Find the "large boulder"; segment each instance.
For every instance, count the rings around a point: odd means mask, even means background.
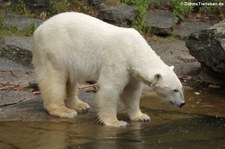
[[[6,27],[14,27],[18,29],[19,31],[26,30],[30,28],[37,28],[41,23],[42,25],[43,21],[39,19],[36,19],[31,17],[19,15],[11,14],[8,13],[4,15],[2,21],[2,25]]]
[[[192,33],[189,37],[186,42],[186,46],[189,48],[190,52],[191,56],[192,55],[201,63],[202,69],[209,73],[211,75],[218,78],[225,80],[225,20],[221,22],[206,30],[203,30],[199,32]]]
[[[180,23],[181,24],[176,25],[174,29],[173,34],[174,35],[179,38],[183,39],[187,39],[190,35],[191,34],[195,32],[199,32],[199,31],[208,29],[209,28],[214,24],[215,24],[215,22],[210,20],[208,21],[191,20],[186,20]]]
[[[166,11],[153,11],[146,13],[144,20],[145,22],[145,26],[151,29],[151,32],[155,34],[164,36],[165,35],[170,35],[172,32],[175,25],[178,21],[178,18],[173,15],[172,12]]]
[[[6,36],[0,38],[0,57],[3,57],[9,59],[25,66],[31,66],[32,56],[31,50],[32,48],[32,37],[28,37],[14,36]]]
[[[100,10],[98,18],[99,18],[104,21],[118,26],[125,27],[131,27],[133,22],[135,19],[138,13],[137,9],[131,6],[123,4],[119,4],[121,5],[112,6],[108,8],[103,8],[105,9]]]

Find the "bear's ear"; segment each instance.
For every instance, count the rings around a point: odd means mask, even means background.
[[[157,82],[162,78],[161,74],[155,74],[154,78],[155,80],[155,82]]]
[[[169,67],[171,68],[169,69],[174,70],[174,66],[173,65]]]

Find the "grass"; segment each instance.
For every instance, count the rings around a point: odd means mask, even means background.
[[[27,32],[28,31],[20,31],[16,28],[12,27],[9,28],[9,27],[5,28],[0,28],[0,37],[5,36],[15,35],[20,36],[30,36],[34,33],[32,32],[31,34],[31,31]]]
[[[29,25],[22,30],[20,30],[15,26],[4,26],[1,19],[0,20],[0,37],[10,35],[25,36],[31,36],[33,33],[35,29],[35,25],[33,24]]]

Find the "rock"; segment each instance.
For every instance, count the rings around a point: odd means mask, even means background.
[[[215,23],[210,21],[204,22],[206,21],[202,22],[204,21],[194,20],[195,21],[191,20],[190,21],[188,20],[184,20],[186,21],[182,22],[174,28],[173,35],[174,35],[179,38],[183,39],[187,39],[190,35],[191,33],[198,32],[198,31],[207,29],[213,25]]]
[[[125,27],[131,27],[134,20],[138,13],[137,9],[131,6],[123,4],[115,6],[108,7],[110,8],[105,8],[101,10],[100,10],[98,18],[99,18],[104,21],[118,26]]]
[[[3,18],[3,20],[2,25],[6,27],[15,27],[20,31],[25,30],[31,27],[37,28],[42,22],[43,24],[43,21],[39,19],[32,18],[30,17],[17,15],[11,14],[6,14]]]
[[[19,63],[26,66],[31,66],[32,56],[31,50],[32,48],[32,37],[28,37],[12,36],[8,36],[0,38],[0,57],[4,57]]]
[[[34,95],[31,91],[30,89],[22,88],[24,87],[20,86],[26,82],[32,82],[33,79],[34,81],[34,75],[31,68],[25,67],[12,61],[5,58],[0,58],[0,111],[1,109],[1,108],[7,105],[11,105],[16,104],[20,102],[33,97]]]
[[[150,28],[152,33],[159,35],[167,35],[171,34],[174,26],[178,21],[178,18],[173,16],[172,12],[162,11],[156,12],[150,12],[145,15],[145,23],[146,27]]]
[[[211,75],[218,78],[225,80],[225,20],[215,25],[209,29],[194,33],[190,35],[186,42],[186,46],[190,49],[190,54],[194,56],[201,64],[202,69]]]
[[[221,36],[224,36],[225,34],[225,19],[219,23],[216,24],[211,27],[210,29],[216,29],[218,34]]]
[[[192,74],[198,70],[199,70],[200,66],[199,62],[192,56],[189,54],[189,50],[188,49],[185,45],[185,42],[181,40],[177,40],[176,42],[154,43],[155,42],[150,43],[151,46],[154,50],[161,58],[166,64],[175,66],[174,70],[176,74],[180,77],[186,76],[188,74]]]

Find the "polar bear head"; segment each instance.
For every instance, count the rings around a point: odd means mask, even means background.
[[[185,105],[185,101],[183,93],[183,89],[182,85],[180,81],[176,75],[173,70],[174,68],[174,66],[170,66],[164,65],[164,66],[147,70],[146,71],[146,68],[144,72],[137,69],[133,69],[132,72],[133,76],[140,79],[146,84],[153,88],[153,90],[157,92],[163,100],[176,106],[181,108],[181,107]]]
[[[152,86],[155,91],[160,95],[163,100],[168,102],[180,108],[185,105],[185,101],[183,93],[183,89],[182,85],[180,81],[176,75],[173,70],[175,66],[171,66],[164,69],[159,70],[159,72],[155,73],[154,76],[152,83],[153,83]]]

